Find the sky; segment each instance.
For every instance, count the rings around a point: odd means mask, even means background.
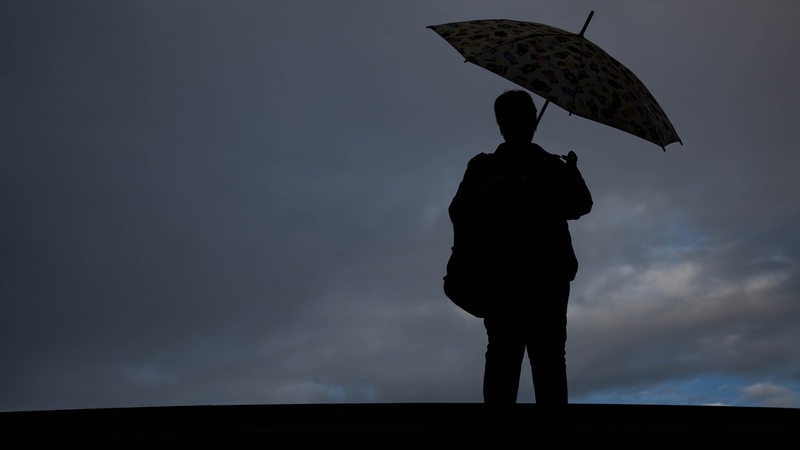
[[[493,98],[516,85],[465,61],[427,25],[465,20],[500,18],[538,22],[577,32],[594,10],[585,36],[631,69],[649,87],[683,141],[661,148],[636,136],[548,107],[534,140],[552,153],[574,152],[594,199],[593,212],[569,223],[580,268],[572,287],[568,311],[567,365],[571,403],[716,405],[800,408],[800,230],[798,125],[800,30],[796,25],[800,4],[790,0],[550,1],[360,0],[159,0],[0,0],[0,395],[0,411],[191,405],[480,402],[486,337],[482,321],[460,310],[443,295],[442,278],[453,240],[447,208],[471,156],[492,151],[502,141],[493,118]],[[534,402],[530,368],[524,363],[518,402]]]

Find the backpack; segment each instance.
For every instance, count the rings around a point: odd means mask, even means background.
[[[443,279],[443,289],[446,296],[455,304],[463,310],[477,318],[483,318],[485,314],[486,290],[482,283],[483,279],[481,272],[477,267],[476,261],[470,258],[470,252],[466,249],[458,248],[454,245],[451,249],[451,253],[446,266],[446,273]]]
[[[443,289],[447,298],[460,308],[475,317],[484,318],[488,299],[488,283],[486,283],[487,274],[483,267],[485,263],[485,259],[475,240],[474,232],[457,227],[453,221],[453,245],[451,249],[451,253],[446,265],[446,273],[443,278]],[[470,161],[470,171],[482,173],[495,169],[495,158],[494,154],[481,153]],[[476,202],[476,198],[460,197],[472,205]],[[463,181],[456,196],[462,195],[462,187],[468,181]],[[453,204],[451,202],[451,222],[453,219],[452,212]]]

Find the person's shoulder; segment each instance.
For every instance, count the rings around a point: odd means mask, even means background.
[[[494,154],[492,153],[481,152],[475,155],[469,160],[468,165],[471,166],[478,166],[487,164],[491,162],[494,158]]]
[[[534,143],[534,145],[537,150],[542,156],[544,161],[551,164],[556,165],[563,165],[565,164],[560,155],[549,152],[537,144]]]
[[[486,160],[494,156],[494,153],[486,152],[481,152],[476,154],[469,160]]]
[[[486,153],[482,152],[475,155],[468,161],[465,176],[471,179],[479,178],[483,178],[494,171],[496,164],[494,163],[495,159],[495,155],[492,153]]]

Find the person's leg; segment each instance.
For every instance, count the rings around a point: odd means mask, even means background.
[[[483,383],[483,391],[484,403],[491,404],[516,404],[520,377],[521,368],[525,352],[525,343],[514,325],[513,321],[497,315],[484,317],[484,324],[487,332],[488,342],[485,358],[485,365]]]
[[[546,287],[543,291],[543,295],[539,298],[531,318],[527,343],[528,355],[530,360],[536,403],[546,405],[565,405],[568,401],[568,389],[566,365],[567,314],[567,307],[570,283],[566,282]]]

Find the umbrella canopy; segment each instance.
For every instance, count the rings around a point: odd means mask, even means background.
[[[540,112],[539,118],[550,101],[571,113],[622,130],[656,144],[664,150],[668,144],[681,141],[665,113],[646,87],[632,72],[599,47],[585,38],[583,34],[592,16],[591,12],[581,33],[572,33],[546,24],[502,19],[464,21],[428,26],[457,50],[469,62],[489,70],[542,97],[547,101]]]

